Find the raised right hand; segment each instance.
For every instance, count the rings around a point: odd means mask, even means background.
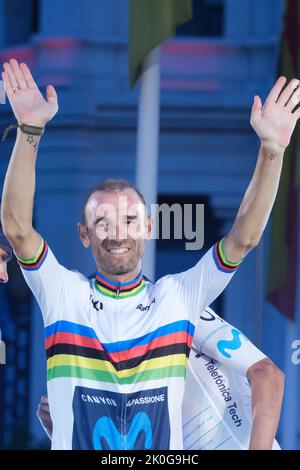
[[[35,82],[27,65],[24,63],[19,64],[15,59],[11,59],[3,64],[4,70],[2,77],[7,95],[12,108],[19,125],[23,123],[40,127],[44,127],[47,122],[51,120],[58,110],[57,95],[53,85],[48,85],[46,89],[47,97],[46,101],[35,83]]]

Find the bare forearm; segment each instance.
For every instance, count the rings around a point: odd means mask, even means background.
[[[251,378],[252,408],[253,422],[249,450],[268,450],[272,449],[279,422],[283,395],[284,383],[283,374],[277,369],[272,373],[268,373],[268,368],[264,369],[263,368],[255,371]]]
[[[276,435],[278,425],[278,421],[273,417],[267,416],[262,415],[262,416],[254,418],[253,420],[249,450],[272,450],[273,443]]]
[[[237,215],[236,221],[234,225],[233,230],[237,243],[244,244],[245,242],[258,240],[261,236],[268,220],[274,203],[278,188],[282,168],[283,158],[283,152],[273,151],[271,147],[267,147],[262,145],[260,149],[258,160],[253,177],[248,187]]]
[[[40,137],[28,135],[21,132],[18,128],[16,141],[6,175],[4,184],[1,209],[4,228],[7,234],[25,234],[31,229],[32,225],[33,206],[35,189],[35,170],[37,151]]]
[[[282,169],[284,150],[280,151],[269,146],[261,145],[255,171],[243,199],[233,226],[225,241],[226,252],[232,261],[239,260],[250,249],[258,243],[264,230],[271,212],[277,193]]]

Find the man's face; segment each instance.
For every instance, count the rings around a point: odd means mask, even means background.
[[[11,255],[8,253],[7,252],[4,247],[0,246],[0,282],[4,283],[8,282],[7,263],[11,258]]]
[[[86,247],[91,245],[93,254],[97,265],[97,269],[111,275],[118,275],[130,273],[140,270],[141,260],[144,250],[145,239],[149,239],[151,235],[151,219],[147,217],[146,208],[135,191],[129,188],[122,191],[106,192],[97,192],[93,193],[87,203],[85,211],[86,223],[86,227],[80,226],[80,232],[83,243]],[[87,238],[83,236],[86,232]]]

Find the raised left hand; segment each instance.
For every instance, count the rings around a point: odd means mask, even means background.
[[[46,89],[47,99],[45,99],[34,80],[28,67],[25,63],[19,64],[14,58],[3,64],[4,70],[2,76],[6,92],[14,113],[19,125],[23,123],[40,127],[44,127],[46,123],[52,119],[58,110],[57,94],[53,86],[49,84]]]
[[[286,81],[286,77],[280,77],[270,92],[263,106],[259,96],[255,96],[251,116],[251,125],[261,140],[262,144],[270,147],[276,151],[284,151],[289,144],[290,140],[298,119],[300,118],[300,107],[298,107],[300,100],[300,95],[299,80],[295,79],[291,80],[289,84],[284,88]]]

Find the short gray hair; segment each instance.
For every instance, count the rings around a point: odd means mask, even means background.
[[[99,191],[109,193],[117,191],[122,191],[126,189],[132,189],[139,197],[144,206],[146,207],[146,203],[144,197],[138,189],[132,184],[126,180],[122,179],[115,179],[111,178],[103,181],[99,183],[91,189],[86,198],[83,208],[82,216],[82,220],[83,224],[86,224],[85,211],[87,203],[92,195],[93,194]]]

